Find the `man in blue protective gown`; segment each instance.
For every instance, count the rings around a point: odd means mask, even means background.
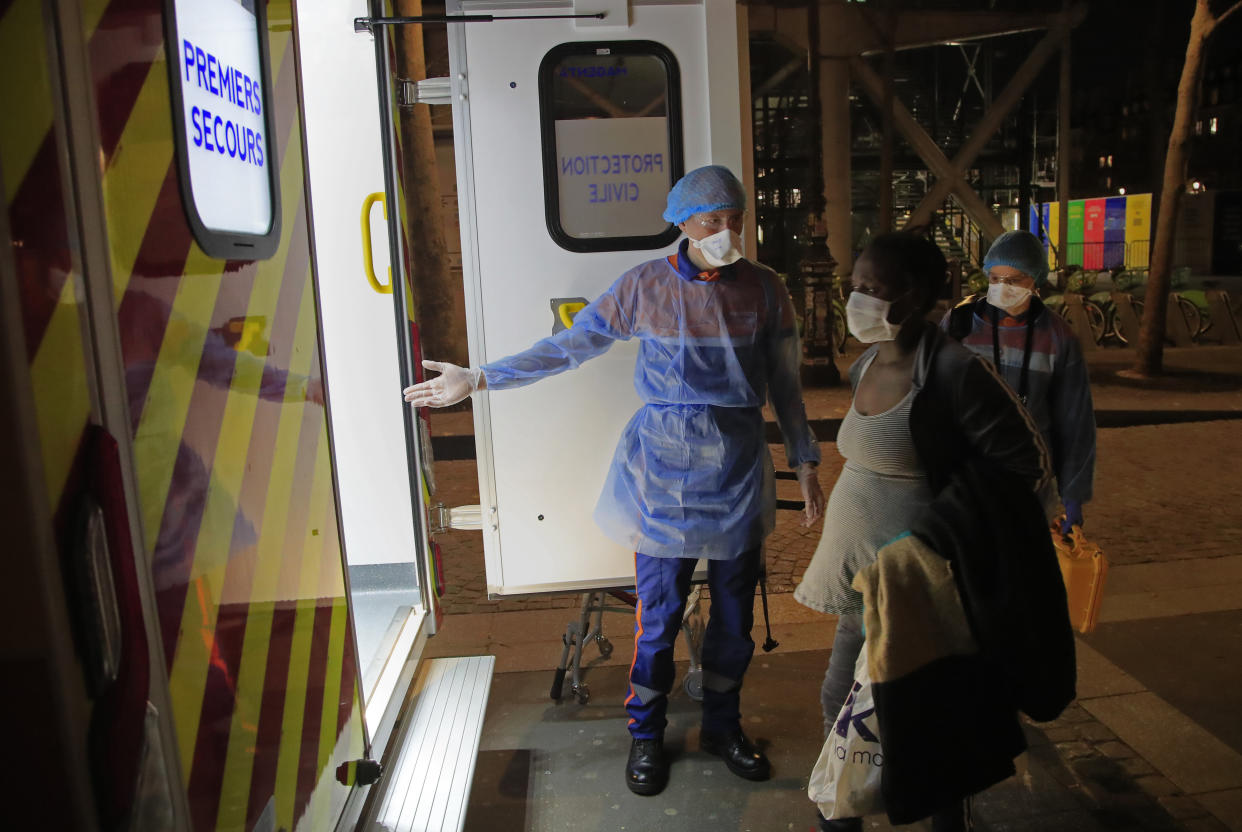
[[[478,390],[516,388],[574,367],[606,351],[616,340],[640,339],[633,383],[644,404],[623,430],[594,517],[608,537],[634,549],[637,593],[635,651],[626,703],[633,740],[626,770],[627,785],[635,794],[657,795],[667,784],[668,762],[662,747],[668,696],[674,681],[673,649],[697,559],[707,559],[711,612],[702,647],[703,684],[702,749],[723,758],[731,772],[750,780],[768,779],[771,766],[741,730],[739,704],[741,684],[755,646],[750,635],[763,540],[773,530],[775,505],[773,466],[765,440],[762,407],[769,397],[783,435],[789,465],[796,470],[806,506],[803,524],[810,525],[821,515],[824,499],[815,474],[821,454],[806,419],[799,380],[800,349],[790,297],[775,273],[740,256],[745,200],[744,187],[726,167],[706,166],[688,173],[671,189],[663,217],[686,233],[676,254],[636,265],[577,315],[571,328],[539,341],[528,350],[473,369],[425,361],[442,375],[404,390],[406,400],[418,405],[447,406]]]

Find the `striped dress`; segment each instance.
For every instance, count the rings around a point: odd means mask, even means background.
[[[874,562],[879,549],[909,528],[917,513],[932,500],[932,494],[919,461],[909,427],[910,411],[916,393],[913,387],[899,403],[881,414],[861,415],[852,404],[838,431],[837,448],[846,462],[828,500],[821,539],[799,586],[795,589],[795,599],[813,610],[836,614],[862,613],[862,596],[850,586],[855,573]]]

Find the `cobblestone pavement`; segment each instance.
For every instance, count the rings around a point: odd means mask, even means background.
[[[1104,828],[1127,830],[1181,830],[1200,832],[1224,832],[1228,829],[1197,800],[1188,795],[1123,742],[1109,728],[1095,719],[1082,705],[1074,703],[1052,722],[1036,724],[1023,717],[1031,761],[1050,777],[1045,784],[1022,784],[1022,775],[976,797],[978,816],[989,830],[1012,829],[1049,830],[1074,827],[1055,823],[1059,817],[1072,818],[1072,812],[1060,814],[1056,800],[1049,800],[1052,782],[1077,798],[1076,805],[1092,807],[1092,813]],[[1013,818],[1005,818],[1015,810],[1024,823],[1013,823]]]
[[[1223,556],[1242,552],[1242,418],[1103,429],[1099,431],[1095,499],[1086,506],[1086,530],[1116,564]],[[1117,378],[1115,372],[1129,365],[1129,351],[1099,349],[1090,355],[1097,411],[1113,410],[1160,411],[1242,411],[1242,347],[1196,347],[1166,350],[1167,377],[1144,388]],[[445,610],[448,614],[574,607],[577,597],[546,595],[490,602],[486,597],[481,534],[451,531],[437,538],[443,549],[446,578]],[[768,544],[768,590],[775,593],[791,592],[805,570],[822,530],[801,528],[796,512],[781,511]],[[477,469],[473,460],[436,462],[437,498],[449,506],[478,503]],[[841,418],[850,402],[847,388],[807,390],[807,412],[811,419]],[[843,462],[831,442],[822,442],[821,485],[829,492]],[[469,412],[437,414],[434,423],[437,433],[469,433],[471,424]],[[801,499],[795,482],[778,480],[778,497]],[[774,445],[771,452],[778,470],[784,470],[783,448]],[[846,355],[841,362],[843,369],[856,355]]]

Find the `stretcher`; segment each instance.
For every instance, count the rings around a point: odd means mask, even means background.
[[[606,661],[613,653],[613,645],[603,632],[603,613],[623,613],[632,618],[637,601],[632,587],[588,591],[581,594],[578,616],[569,622],[562,637],[562,654],[554,675],[549,697],[558,703],[563,700],[566,675],[570,676],[569,695],[584,705],[590,700],[590,689],[583,679],[584,673],[596,660],[583,663],[583,649],[593,641],[599,653],[598,661]],[[701,560],[693,578],[683,614],[681,630],[689,652],[689,667],[682,681],[682,688],[691,699],[701,702],[703,693],[701,651],[706,622],[700,609],[701,589],[706,580],[706,568]],[[769,623],[766,587],[766,549],[762,557],[759,583],[767,638],[761,647],[768,653],[780,645],[772,637]],[[777,499],[776,510],[804,511],[804,502]],[[776,472],[774,478],[796,480],[793,472]]]
[[[593,642],[599,652],[599,660],[607,660],[613,652],[613,645],[603,632],[603,616],[604,612],[625,613],[632,621],[637,598],[631,588],[590,591],[582,593],[578,617],[569,622],[562,637],[563,647],[560,661],[556,669],[549,697],[558,702],[563,700],[566,674],[570,675],[569,695],[580,704],[586,704],[590,698],[590,689],[583,679],[584,671],[596,661],[583,662],[584,647]],[[700,608],[701,588],[706,576],[701,567],[696,573],[686,604],[681,627],[690,654],[690,666],[683,680],[683,689],[693,700],[702,701],[702,685],[701,647],[705,624]]]

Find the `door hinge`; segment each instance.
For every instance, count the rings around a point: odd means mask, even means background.
[[[430,524],[430,532],[434,535],[440,534],[450,529],[465,531],[481,530],[483,526],[482,508],[478,505],[473,505],[450,508],[441,503],[436,503],[429,508]]]
[[[451,104],[452,100],[451,79],[446,77],[420,79],[416,81],[409,79],[398,79],[397,88],[397,101],[399,107],[410,107],[416,104],[438,105]]]

